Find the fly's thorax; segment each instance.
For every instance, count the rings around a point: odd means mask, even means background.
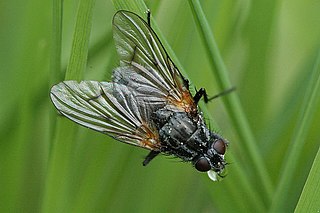
[[[197,131],[197,127],[196,123],[189,118],[186,113],[182,112],[177,112],[172,114],[166,121],[162,123],[161,127],[159,129],[159,134],[162,146],[163,146],[163,152],[168,153],[166,154],[174,155],[181,158],[182,160],[189,161],[195,156],[197,151],[191,143],[188,143],[193,134]]]
[[[200,115],[193,117],[189,114],[185,112],[177,111],[167,108],[163,108],[156,111],[153,116],[153,120],[156,125],[158,129],[162,148],[162,152],[171,155],[178,157],[185,161],[191,161],[197,156],[207,152],[208,143],[210,138],[210,131],[206,127]]]

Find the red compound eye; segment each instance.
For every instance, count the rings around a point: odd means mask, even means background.
[[[213,149],[214,149],[216,150],[218,154],[224,155],[226,150],[226,143],[221,139],[219,139],[215,141],[213,145]]]
[[[211,168],[211,166],[208,160],[206,159],[208,158],[202,157],[195,163],[195,167],[198,171],[203,172],[209,171]]]

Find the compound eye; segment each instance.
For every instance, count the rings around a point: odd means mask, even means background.
[[[213,145],[213,149],[214,149],[216,150],[218,154],[224,155],[226,150],[226,144],[222,139],[218,139],[218,141],[217,139]]]
[[[206,159],[208,158],[202,157],[195,163],[195,167],[198,171],[203,172],[205,172],[211,170],[211,166],[208,160]]]

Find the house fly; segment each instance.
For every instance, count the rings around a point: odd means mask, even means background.
[[[108,135],[119,141],[150,150],[143,162],[144,167],[160,153],[177,157],[186,162],[190,162],[199,172],[208,172],[209,177],[214,180],[221,176],[226,164],[224,157],[227,147],[227,141],[214,132],[209,130],[198,107],[199,100],[203,97],[205,102],[209,100],[204,89],[200,89],[193,97],[189,89],[189,84],[171,60],[156,34],[150,26],[150,12],[146,21],[136,14],[128,11],[120,10],[113,16],[113,35],[116,47],[120,60],[120,66],[113,70],[111,82],[85,81],[64,81],[52,87],[50,94],[53,104],[62,115],[79,124],[86,127]]]

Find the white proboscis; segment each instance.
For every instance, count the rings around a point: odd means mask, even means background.
[[[209,177],[212,181],[218,181],[218,175],[215,171],[211,170],[210,169],[207,173]]]

